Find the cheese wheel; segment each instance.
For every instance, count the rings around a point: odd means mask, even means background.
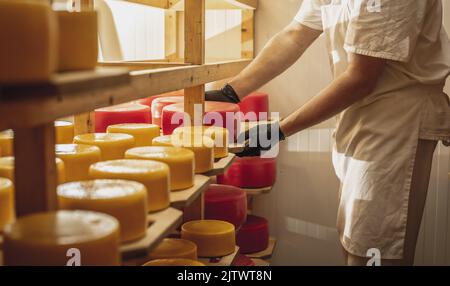
[[[144,185],[147,189],[147,201],[148,211],[152,212],[161,210],[166,208],[170,205],[169,188],[169,168],[166,164],[159,162],[147,160],[115,160],[96,163],[90,167],[90,176],[95,179],[119,179],[135,181]]]
[[[0,142],[1,156],[14,156],[13,149],[14,134],[12,130],[7,130],[0,132]]]
[[[6,225],[12,223],[15,219],[14,195],[13,185],[11,180],[4,178],[0,178],[0,234]]]
[[[188,222],[182,225],[181,238],[194,242],[198,248],[198,255],[201,257],[221,257],[232,254],[235,250],[236,245],[235,242],[235,227],[231,224],[227,222],[214,220],[203,220],[199,221],[194,221]]]
[[[73,142],[74,134],[74,127],[73,123],[66,121],[57,121],[56,120],[55,125],[56,144],[69,144]]]
[[[134,148],[127,151],[125,155],[126,159],[152,160],[159,161],[167,164],[170,169],[170,189],[174,191],[186,189],[191,187],[194,185],[195,167],[195,160],[194,153],[190,150],[182,148],[170,147],[161,147],[154,146],[150,147],[146,147]]]
[[[145,236],[147,228],[147,191],[144,185],[133,181],[115,180],[96,180],[92,181],[75,182],[60,185],[57,190],[60,209],[73,210],[83,210],[94,211],[108,214],[116,218],[120,224],[121,241],[126,242],[136,240]]]
[[[57,67],[58,31],[56,16],[47,2],[41,1],[0,1],[0,37],[2,41],[0,48],[0,84],[5,83],[27,83],[48,81]]]
[[[164,97],[171,97],[184,96],[184,90],[178,90],[180,91],[176,91],[150,97],[138,100],[137,103],[148,106],[150,109],[150,117],[152,118],[153,116],[151,110],[152,105],[153,101],[159,98]],[[156,123],[152,122],[150,122],[154,124]]]
[[[245,191],[236,187],[221,185],[211,185],[205,193],[205,219],[226,221],[233,224],[237,230],[245,222],[247,217],[247,196]]]
[[[134,147],[135,141],[133,136],[127,134],[113,133],[93,133],[87,134],[79,135],[74,138],[74,143],[79,144],[90,145],[99,147],[101,151],[101,160],[108,160],[123,159],[125,151],[129,149]]]
[[[209,137],[214,140],[214,154],[216,159],[224,158],[228,156],[229,152],[228,153],[229,137],[229,133],[227,129],[221,127],[209,126],[186,126],[184,127],[180,127],[175,129],[173,133],[174,135],[186,134],[192,136],[205,136]]]
[[[15,162],[14,157],[3,157],[1,158],[0,159],[0,177],[8,178],[9,179],[14,183],[14,176],[15,176],[14,172]],[[56,160],[57,180],[58,184],[61,184],[65,182],[65,168],[64,164],[62,160],[58,158],[56,158]]]
[[[155,138],[154,138],[152,142],[152,146],[167,147],[172,147],[174,146],[172,142],[172,136],[160,136]]]
[[[81,266],[120,266],[119,246],[120,242],[118,221],[113,217],[106,214],[86,211],[58,211],[56,212],[39,213],[18,218],[15,223],[5,227],[4,234],[4,261],[6,266],[62,266],[71,265],[79,257]]]
[[[124,104],[95,110],[95,128],[96,132],[106,132],[108,126],[113,125],[127,123],[141,123],[150,124],[151,120],[150,115],[150,107],[139,104],[133,103],[127,103],[129,104]]]
[[[155,99],[152,103],[151,109],[152,117],[152,122],[157,125],[161,126],[162,122],[161,123],[162,113],[164,107],[174,104],[179,103],[183,103],[184,101],[184,97],[179,96],[177,97],[162,97]]]
[[[59,71],[89,70],[95,68],[97,64],[98,58],[97,11],[70,12],[66,11],[57,11],[59,30]]]
[[[243,120],[246,121],[257,121],[268,120],[269,106],[269,99],[268,94],[260,92],[255,92],[243,98],[243,100],[238,104],[242,113],[244,117]]]
[[[196,244],[188,240],[178,239],[166,238],[154,249],[150,253],[147,257],[151,260],[160,259],[188,259],[197,260],[197,248]]]
[[[85,145],[79,144],[60,144],[55,146],[56,156],[64,162],[65,172],[65,176],[66,182],[70,182],[88,180],[89,178],[89,169],[90,165],[100,161],[101,157],[100,149],[96,146]]]
[[[159,126],[151,124],[127,123],[129,124],[124,124],[112,125],[107,128],[107,133],[119,133],[128,134],[133,136],[135,140],[135,146],[140,147],[151,146],[152,140],[160,135],[160,130]]]
[[[204,136],[194,136],[196,135],[188,136],[184,136],[172,135],[172,141],[175,147],[179,147],[183,148],[188,149],[194,152],[195,160],[195,173],[200,174],[208,172],[214,168],[214,142],[211,138]]]
[[[153,260],[142,265],[147,267],[151,266],[164,267],[191,267],[202,266],[206,266],[206,265],[198,261],[189,259],[156,259],[158,260]]]
[[[242,188],[261,188],[273,186],[275,184],[277,173],[277,164],[275,158],[245,157],[236,157],[234,161],[228,170],[224,174],[217,176],[217,183],[225,185],[230,185]]]
[[[265,218],[252,215],[249,215],[246,222],[239,230],[237,234],[237,244],[240,248],[240,252],[245,254],[252,253],[256,253],[264,250],[268,248],[269,242],[269,223]]]

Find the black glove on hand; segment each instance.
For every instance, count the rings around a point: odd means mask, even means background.
[[[244,151],[235,155],[242,157],[250,157],[261,156],[262,153],[270,150],[280,142],[286,140],[285,136],[281,130],[278,122],[274,123],[258,125],[239,135],[238,140],[239,143],[245,142],[245,146]]]
[[[205,93],[205,100],[208,101],[227,102],[236,104],[240,102],[239,96],[236,93],[232,87],[228,84],[226,84],[221,90],[217,90],[209,91]]]

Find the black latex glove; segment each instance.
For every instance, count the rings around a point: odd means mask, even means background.
[[[236,93],[232,87],[228,84],[227,84],[220,90],[207,91],[205,94],[205,100],[208,101],[227,102],[236,104],[240,102],[239,96]]]
[[[261,156],[261,154],[270,150],[280,142],[286,140],[285,136],[281,130],[278,122],[273,123],[258,125],[239,135],[238,140],[239,143],[245,142],[244,150],[236,155],[240,157],[250,157]]]

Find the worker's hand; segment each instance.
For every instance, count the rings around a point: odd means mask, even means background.
[[[240,157],[250,157],[261,156],[265,152],[270,150],[277,145],[280,141],[284,141],[286,138],[281,129],[278,121],[274,123],[264,124],[258,125],[254,127],[239,135],[238,139],[238,143],[245,142],[245,146],[244,150],[236,155]]]
[[[233,88],[228,84],[227,84],[220,90],[207,91],[205,94],[205,100],[208,101],[227,102],[236,104],[240,102],[239,96],[237,94]]]

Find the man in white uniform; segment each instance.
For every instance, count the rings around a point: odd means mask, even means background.
[[[330,85],[280,123],[269,125],[268,132],[272,144],[334,116],[337,120],[333,158],[336,173],[341,181],[340,198],[337,225],[347,265],[365,265],[367,261],[366,255],[372,248],[380,251],[383,265],[413,265],[415,248],[426,198],[433,155],[437,142],[450,140],[450,106],[448,97],[443,91],[445,80],[450,73],[450,43],[442,24],[442,0],[304,0],[300,10],[292,23],[274,37],[248,67],[221,90],[208,92],[206,96],[207,100],[238,102],[246,95],[262,86],[290,67],[321,34],[325,36],[334,78]],[[248,134],[250,146],[240,155],[257,155],[263,150],[267,150],[258,139],[263,129],[254,129]]]

